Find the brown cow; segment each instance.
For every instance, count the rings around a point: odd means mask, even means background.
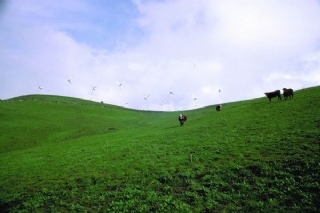
[[[178,119],[180,122],[180,126],[182,126],[187,119],[187,116],[186,116],[182,114],[180,114],[178,118]]]
[[[268,92],[264,93],[268,98],[271,103],[271,98],[278,97],[278,100],[282,100],[281,95],[281,94],[280,90],[276,90],[273,92]]]
[[[291,98],[293,99],[293,89],[289,88],[290,89],[283,88],[283,95],[285,100],[288,98],[292,99]]]

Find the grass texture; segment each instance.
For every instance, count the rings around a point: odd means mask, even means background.
[[[320,86],[295,91],[293,99],[284,101],[273,99],[271,103],[266,97],[250,100],[223,104],[223,109],[219,112],[215,111],[215,106],[180,112],[158,112],[132,110],[102,103],[98,103],[69,97],[38,95],[23,96],[0,102],[0,212],[170,212],[319,212],[320,176],[320,141]],[[180,113],[186,114],[188,118],[184,126],[180,126],[178,119]]]

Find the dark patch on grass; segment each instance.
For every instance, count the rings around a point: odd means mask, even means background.
[[[118,128],[110,127],[108,129],[109,131],[113,131],[120,130]]]

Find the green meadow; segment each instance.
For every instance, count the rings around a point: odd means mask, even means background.
[[[189,117],[184,126],[180,126],[178,116],[181,112],[159,112],[132,110],[102,103],[67,97],[43,95],[28,95],[0,101],[0,212],[184,212],[320,212],[320,86],[295,91],[293,100],[279,101],[275,98],[271,102],[265,97],[237,102],[224,103],[222,111],[217,112],[213,106],[182,112]]]

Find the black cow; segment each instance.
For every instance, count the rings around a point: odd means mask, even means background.
[[[280,90],[276,90],[273,92],[268,92],[264,93],[268,98],[271,103],[271,99],[275,97],[278,97],[278,100],[282,100]]]
[[[293,99],[293,89],[289,88],[290,89],[283,88],[283,95],[285,100],[288,98],[292,99],[291,98]]]
[[[182,114],[180,114],[178,118],[178,119],[180,122],[180,126],[182,126],[187,119],[187,116],[186,116]]]
[[[222,109],[222,105],[217,105],[216,107],[216,111],[221,111]]]

